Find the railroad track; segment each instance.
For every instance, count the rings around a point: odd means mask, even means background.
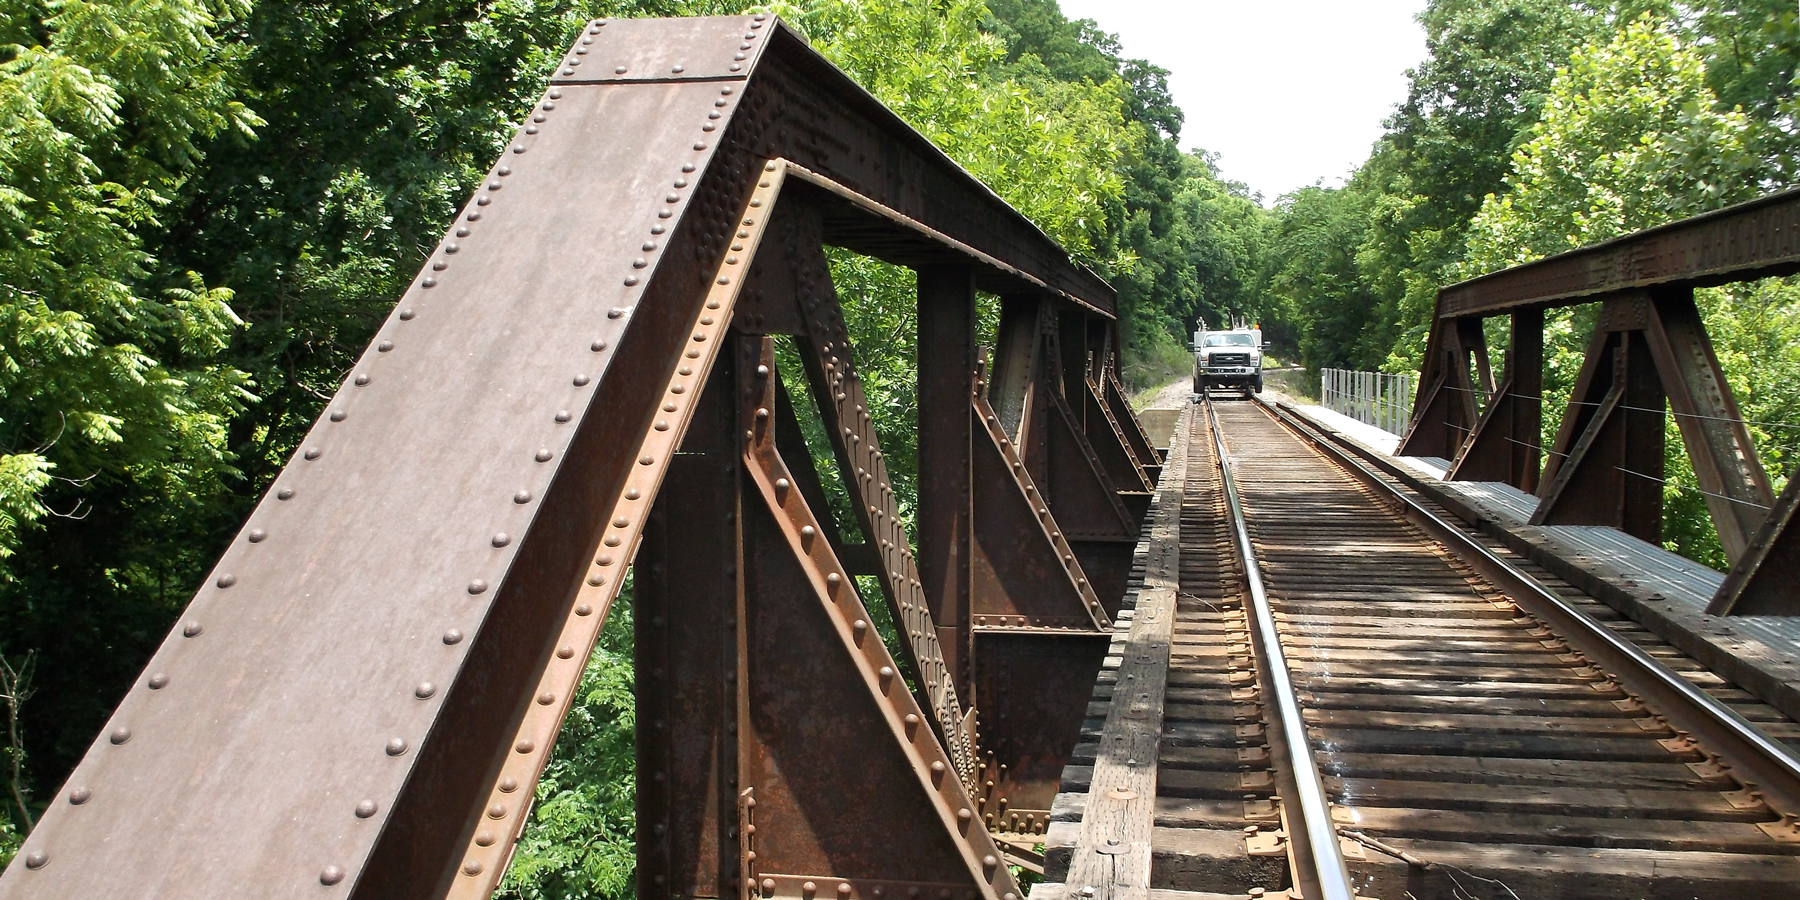
[[[1192,416],[1182,510],[1180,586],[1157,766],[1150,888],[1231,897],[1385,898],[1791,898],[1800,894],[1800,767],[1793,756],[1800,726],[1571,586],[1519,559],[1320,439],[1301,422],[1258,403],[1207,403]],[[1076,760],[1093,759],[1105,736],[1094,718]],[[1105,672],[1094,696],[1100,716],[1113,691]],[[1064,791],[1083,791],[1083,768],[1070,767]],[[1094,885],[1066,884],[1075,897]]]

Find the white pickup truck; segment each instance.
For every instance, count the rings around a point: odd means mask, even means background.
[[[1262,353],[1265,348],[1259,327],[1242,327],[1224,330],[1207,330],[1202,321],[1194,336],[1193,350],[1195,358],[1194,377],[1194,393],[1202,394],[1214,388],[1237,388],[1247,396],[1253,391],[1259,393],[1263,391]]]

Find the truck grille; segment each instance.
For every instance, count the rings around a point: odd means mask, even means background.
[[[1208,366],[1212,367],[1229,366],[1247,366],[1250,362],[1250,355],[1246,353],[1213,353],[1208,358]]]

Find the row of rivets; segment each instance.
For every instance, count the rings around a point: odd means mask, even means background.
[[[517,789],[521,783],[535,778],[540,758],[529,758],[538,747],[537,736],[542,734],[547,751],[567,709],[557,701],[568,694],[554,688],[554,684],[578,684],[585,656],[577,660],[576,645],[591,647],[598,636],[603,616],[595,616],[596,609],[607,610],[616,596],[619,584],[605,575],[615,563],[628,562],[641,532],[645,500],[654,497],[664,469],[656,464],[673,454],[679,432],[668,419],[661,419],[645,437],[638,453],[640,468],[635,467],[620,501],[608,518],[593,565],[554,654],[557,660],[572,664],[550,672],[535,699],[542,711],[528,712],[514,745],[517,762],[509,761],[495,790],[504,795]],[[731,317],[726,305],[735,300],[735,293],[714,288],[706,300],[689,345],[668,386],[660,409],[684,423],[693,406],[682,402],[697,377],[703,377],[720,342],[714,339]],[[479,831],[460,871],[476,877],[490,870],[481,855],[498,841],[492,831]],[[487,811],[488,818],[505,820],[510,809],[497,797]],[[750,238],[757,219],[745,216],[739,239]],[[653,225],[652,235],[664,234],[664,225]],[[695,165],[683,165],[683,175],[694,172]],[[595,341],[593,350],[604,350],[604,341]],[[677,187],[687,187],[686,178],[677,179]],[[567,413],[559,413],[558,422],[567,421]],[[548,459],[548,451],[540,451],[540,459]],[[772,185],[765,181],[760,187],[765,191]],[[652,779],[666,777],[658,771]],[[515,821],[515,830],[524,824]]]

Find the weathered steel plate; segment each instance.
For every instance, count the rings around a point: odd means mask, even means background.
[[[1438,318],[1493,314],[1524,305],[1566,305],[1583,302],[1602,293],[1667,284],[1704,286],[1800,272],[1800,190],[1789,190],[1445,287],[1438,292]]]
[[[752,66],[776,20],[764,13],[753,16],[710,17],[682,19],[598,19],[564,56],[551,84],[583,84],[677,80],[742,79]]]
[[[453,790],[465,777],[436,746],[466,739],[503,747],[514,694],[530,691],[552,635],[489,632],[497,604],[553,604],[575,589],[595,525],[552,496],[577,480],[600,481],[592,456],[564,456],[577,431],[618,427],[585,415],[601,385],[610,385],[613,351],[635,326],[634,308],[659,257],[653,226],[672,230],[694,193],[683,167],[704,168],[714,145],[700,129],[721,93],[715,82],[553,88],[438,249],[304,442],[302,455],[284,470],[77,769],[18,859],[42,850],[48,863],[35,871],[17,864],[0,885],[0,897],[236,897],[317,896],[323,879],[353,886],[403,789]],[[536,542],[571,543],[551,567],[518,572],[513,563]],[[464,690],[493,701],[492,715],[451,721],[440,713]],[[427,803],[424,809],[462,830],[462,810]],[[502,664],[468,672],[471,653]],[[80,806],[66,799],[78,787],[92,793]],[[662,369],[666,361],[637,358],[632,365]]]

